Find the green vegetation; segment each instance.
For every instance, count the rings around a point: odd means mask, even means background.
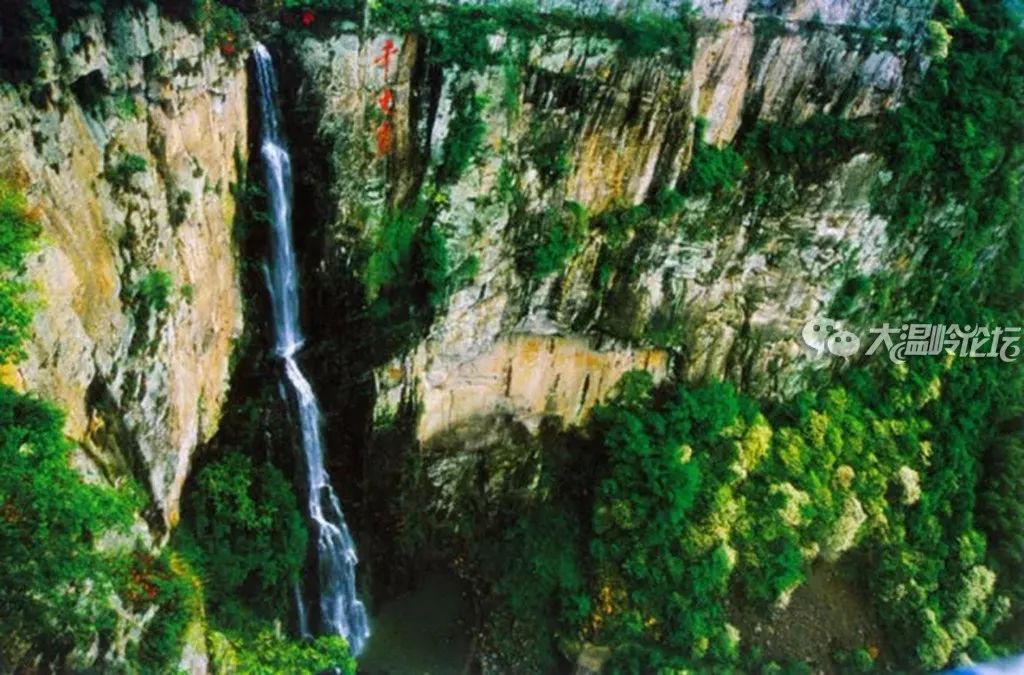
[[[230,56],[236,54],[237,50],[247,46],[246,42],[248,33],[246,20],[240,12],[233,7],[224,5],[219,2],[204,3],[203,8],[195,17],[195,22],[204,30],[208,47],[220,46],[223,53]]]
[[[110,558],[94,549],[94,539],[109,529],[126,530],[132,520],[132,502],[124,493],[83,483],[69,463],[71,445],[63,436],[63,415],[51,405],[4,387],[0,387],[0,453],[4,469],[0,474],[0,575],[5,581],[0,587],[0,615],[5,629],[0,637],[0,655],[5,663],[28,667],[36,653],[58,663],[75,645],[84,642],[98,628],[112,630],[116,619],[103,594],[114,588],[117,577]],[[84,591],[87,581],[94,587],[90,595]]]
[[[131,296],[140,308],[140,312],[143,317],[158,315],[170,309],[170,300],[173,293],[174,283],[169,273],[163,270],[150,270],[132,287]]]
[[[347,15],[362,8],[363,4],[363,0],[284,0],[283,5],[286,9],[293,10],[302,10],[309,9],[318,12],[330,12],[343,14]]]
[[[556,186],[572,172],[572,161],[570,154],[572,147],[572,138],[565,130],[556,128],[546,129],[536,125],[532,131],[529,156],[538,172],[544,186]]]
[[[171,301],[174,291],[174,282],[169,273],[163,270],[151,269],[139,279],[127,285],[123,294],[123,298],[131,309],[135,324],[135,329],[129,353],[138,354],[151,345],[149,339],[153,335],[151,321],[158,323],[166,318],[166,314],[171,306]]]
[[[851,121],[829,115],[817,115],[798,126],[770,125],[758,125],[740,141],[740,151],[750,167],[760,172],[769,172],[795,175],[798,179],[809,182],[820,179],[828,169],[865,148],[870,137],[869,130],[865,123]]]
[[[158,608],[157,617],[146,629],[143,639],[132,647],[134,653],[129,654],[130,660],[153,672],[163,672],[176,667],[184,646],[186,630],[189,624],[202,614],[202,597],[200,581],[180,557],[166,549],[158,557],[142,551],[118,560],[120,585],[116,590],[132,610],[141,614],[154,605]]]
[[[987,447],[982,463],[984,468],[978,500],[980,521],[990,543],[992,567],[996,571],[999,590],[1010,597],[1014,615],[1020,619],[1024,605],[1024,583],[1019,582],[1019,571],[1024,568],[1024,502],[1011,497],[1019,492],[1024,469],[1024,444],[1014,438],[1001,438]]]
[[[185,527],[180,531],[177,546],[192,562],[205,582],[207,606],[221,626],[238,627],[238,619],[253,614],[274,617],[289,601],[292,584],[297,580],[306,555],[307,531],[288,480],[270,463],[255,463],[249,456],[231,451],[216,461],[201,468],[196,475],[185,502]]]
[[[250,675],[276,675],[280,673],[292,673],[313,674],[325,672],[335,672],[341,675],[355,675],[357,668],[355,660],[351,657],[345,639],[338,637],[320,637],[314,640],[301,642],[287,639],[266,629],[252,638],[227,637],[223,639],[218,665],[225,667],[226,672],[238,672]]]
[[[192,194],[186,190],[181,190],[171,189],[169,197],[169,219],[171,224],[176,227],[182,224],[186,221],[188,213],[188,208],[192,201]]]
[[[1024,268],[1019,258],[1024,247],[1019,171],[1024,155],[1020,141],[1024,128],[1019,111],[1024,78],[1024,34],[1000,5],[971,0],[939,3],[935,22],[953,39],[940,39],[946,57],[931,64],[924,81],[905,104],[873,123],[820,115],[795,128],[779,125],[757,126],[740,141],[741,151],[753,173],[793,174],[798,180],[816,181],[827,169],[861,151],[872,151],[884,159],[893,179],[877,185],[873,200],[875,209],[889,218],[891,237],[919,240],[924,267],[899,294],[892,293],[891,279],[881,276],[871,280],[869,290],[861,280],[846,289],[868,300],[853,308],[845,297],[839,309],[856,311],[862,316],[879,316],[897,309],[890,304],[897,296],[921,318],[931,311],[933,318],[963,322],[969,317],[955,313],[977,305],[979,273],[994,265],[1013,278],[985,275],[986,289],[1001,297],[994,301],[1007,306],[1015,302],[1006,289],[1018,289]],[[957,227],[941,227],[928,219],[953,204],[964,208],[955,215]],[[982,264],[993,247],[1001,251],[1004,259]],[[940,282],[944,293],[935,293]]]
[[[30,305],[22,297],[27,287],[21,278],[25,271],[25,258],[33,249],[40,230],[39,226],[27,213],[24,197],[9,184],[0,181],[0,364],[19,360],[23,355],[21,344],[28,337],[32,314]]]
[[[889,114],[882,125],[881,147],[894,177],[892,183],[879,191],[878,208],[891,218],[893,231],[904,237],[921,236],[927,269],[917,276],[908,296],[915,302],[932,302],[937,280],[943,279],[944,295],[937,310],[944,318],[953,307],[970,307],[979,294],[974,284],[987,248],[1000,243],[1006,259],[998,264],[1004,275],[988,274],[989,288],[1005,297],[1004,290],[1019,288],[1024,268],[1020,260],[1023,229],[1018,167],[1024,162],[1024,147],[1020,142],[1024,124],[1019,113],[1024,82],[1024,32],[1013,24],[1002,5],[970,0],[961,3],[967,14],[963,16],[942,2],[940,19],[952,24],[953,42],[947,59],[933,64],[920,90],[902,108]],[[935,227],[926,215],[951,202],[965,206],[956,228]]]
[[[473,85],[466,85],[456,91],[452,98],[453,113],[448,132],[443,144],[443,160],[438,169],[437,184],[444,185],[456,182],[477,156],[487,131],[487,126],[481,115],[487,104],[486,98],[476,95]]]
[[[524,275],[537,281],[563,268],[566,262],[577,252],[584,241],[589,230],[589,222],[586,208],[574,202],[568,202],[560,209],[550,208],[538,219],[536,228],[531,234],[531,241],[522,243],[519,248],[524,252],[519,265]]]
[[[503,79],[502,102],[510,123],[518,119],[521,111],[521,91],[523,83],[523,64],[526,59],[525,44],[517,52],[513,51],[506,54],[502,62],[502,75]]]
[[[875,660],[867,649],[861,648],[847,652],[838,652],[833,655],[833,661],[842,673],[850,674],[869,673],[875,671]]]
[[[27,80],[36,74],[40,67],[44,44],[58,27],[52,12],[49,0],[21,0],[15,4],[11,11],[5,12],[4,38],[0,43],[0,67],[8,76],[16,81]]]
[[[385,305],[388,296],[399,284],[410,284],[410,267],[420,240],[419,230],[428,210],[422,202],[411,209],[397,210],[388,214],[380,224],[362,277],[365,285],[368,300],[374,303],[382,302],[375,312],[386,313],[391,308]]]
[[[107,167],[106,172],[106,177],[116,190],[127,191],[130,187],[130,182],[132,177],[139,173],[144,173],[147,169],[148,165],[144,157],[136,154],[129,153],[124,155],[116,162]]]
[[[374,331],[373,353],[383,353],[391,349],[400,350],[421,335],[430,324],[434,313],[447,305],[450,294],[475,276],[480,261],[471,256],[453,270],[447,237],[437,220],[439,209],[447,204],[446,196],[435,192],[432,198],[421,198],[408,208],[397,207],[388,211],[376,225],[372,245],[365,249],[360,278],[364,287],[366,305],[363,317],[370,321],[370,330]]]
[[[96,546],[102,536],[116,531],[126,536],[142,501],[130,481],[117,489],[83,482],[69,461],[74,446],[63,436],[64,415],[50,404],[0,385],[0,515],[0,619],[5,629],[0,638],[0,662],[17,671],[43,667],[59,670],[72,649],[97,639],[102,647],[126,629],[108,598],[115,593],[135,612],[156,604],[157,612],[144,629],[135,658],[141,666],[157,673],[167,670],[178,658],[184,629],[197,610],[196,589],[186,572],[167,553],[159,557]],[[0,184],[0,362],[6,364],[19,359],[31,314],[21,296],[26,287],[19,279],[39,228],[26,211],[24,198],[7,184]]]
[[[791,404],[766,413],[728,384],[653,389],[646,373],[627,376],[614,403],[596,410],[585,437],[566,441],[570,453],[548,451],[536,503],[509,505],[510,531],[501,520],[490,533],[472,532],[465,536],[487,589],[487,607],[492,610],[487,640],[506,669],[538,672],[557,659],[557,649],[587,641],[613,647],[614,672],[645,672],[663,669],[741,669],[756,653],[742,650],[729,608],[729,596],[739,590],[752,606],[766,609],[801,585],[812,559],[845,555],[863,563],[857,582],[871,589],[900,667],[938,669],[964,654],[984,660],[999,652],[994,641],[1009,604],[995,589],[982,526],[997,537],[1019,537],[1020,509],[1011,495],[981,490],[1014,514],[992,521],[975,504],[983,464],[978,448],[1007,442],[986,420],[1006,402],[996,383],[1003,376],[998,365],[952,360],[879,374],[852,373],[843,386],[799,397]],[[1022,580],[1012,572],[1002,581],[1020,592]],[[1007,482],[1021,479],[1020,462]]]
[[[705,143],[703,139],[706,122],[698,119],[694,134],[695,140],[692,158],[686,174],[682,182],[681,189],[683,193],[697,196],[712,193],[724,193],[733,190],[742,177],[744,169],[744,161],[742,155],[730,146],[721,148]]]
[[[112,107],[115,114],[124,121],[139,119],[143,112],[140,107],[134,95],[128,93],[112,98]]]
[[[682,8],[676,16],[646,15],[613,16],[605,14],[585,15],[566,10],[558,10],[548,13],[539,12],[532,3],[525,2],[502,5],[451,6],[425,11],[421,0],[377,0],[371,4],[375,24],[382,29],[420,34],[430,38],[434,62],[445,65],[455,64],[468,70],[475,70],[500,63],[500,55],[492,53],[488,40],[489,35],[504,33],[517,40],[536,40],[539,35],[574,34],[609,40],[617,45],[621,56],[630,59],[661,59],[683,71],[692,63],[694,40],[693,17],[688,8]]]

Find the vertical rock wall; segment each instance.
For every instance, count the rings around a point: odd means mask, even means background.
[[[37,308],[27,357],[7,379],[67,410],[67,432],[110,479],[131,475],[145,485],[159,510],[157,519],[172,524],[177,520],[178,501],[194,449],[215,432],[227,388],[232,344],[243,328],[237,263],[232,241],[234,202],[231,190],[247,151],[246,73],[242,63],[228,61],[205,47],[202,37],[158,15],[155,4],[142,9],[123,9],[107,17],[83,18],[57,37],[45,57],[46,76],[28,88],[0,84],[0,177],[23,190],[43,229],[42,245],[29,264]]]
[[[604,38],[551,31],[521,44],[505,34],[492,35],[491,47],[509,63],[475,72],[431,65],[424,40],[415,36],[338,34],[325,38],[299,37],[287,49],[294,54],[295,104],[326,157],[328,189],[322,211],[329,221],[321,274],[343,269],[358,275],[358,253],[373,248],[383,213],[408,199],[434,176],[453,124],[458,92],[468,87],[485,101],[483,150],[461,178],[444,189],[435,227],[445,234],[452,270],[472,259],[477,271],[435,316],[425,338],[376,372],[379,417],[389,419],[403,401],[420,405],[419,438],[424,441],[467,417],[510,412],[528,424],[547,409],[576,422],[597,399],[579,388],[614,373],[655,363],[655,376],[665,376],[671,360],[686,378],[730,377],[755,393],[778,396],[797,389],[808,372],[826,365],[811,358],[798,342],[802,324],[828,307],[847,279],[884,270],[906,275],[909,243],[888,240],[885,219],[872,213],[869,196],[882,163],[866,153],[849,158],[808,181],[786,176],[758,176],[739,194],[723,199],[691,199],[682,218],[641,236],[631,231],[611,273],[602,272],[609,235],[593,228],[562,269],[536,280],[518,264],[540,241],[529,237],[531,223],[551,208],[575,202],[594,217],[652,200],[662,188],[675,186],[690,162],[697,119],[705,120],[703,142],[724,146],[756,123],[798,124],[817,114],[869,118],[897,105],[927,69],[922,33],[933,3],[878,2],[697,2],[694,64],[684,71],[661,58],[626,58]],[[564,357],[542,363],[546,384],[512,393],[501,385],[501,364],[535,364],[531,345],[542,344]],[[395,153],[385,160],[374,153],[374,101],[386,85],[395,92]],[[673,2],[552,2],[541,5],[589,11],[676,11]],[[557,139],[568,162],[564,176],[545,176],[540,139]],[[374,61],[388,39],[401,47],[388,83]],[[503,183],[511,174],[519,197],[515,205],[502,197]],[[586,399],[580,410],[548,405],[550,400],[579,400]],[[653,335],[667,324],[677,328],[669,344]]]

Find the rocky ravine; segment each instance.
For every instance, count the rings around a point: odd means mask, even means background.
[[[67,411],[67,433],[83,447],[84,467],[94,463],[110,480],[131,474],[151,492],[157,510],[150,523],[175,524],[179,500],[193,451],[215,431],[227,389],[232,342],[242,330],[242,307],[232,237],[234,205],[230,187],[237,180],[236,159],[247,155],[247,87],[244,67],[206,49],[202,37],[158,15],[155,5],[119,11],[106,22],[99,16],[81,20],[61,35],[46,57],[46,78],[30,92],[0,85],[0,176],[23,189],[43,228],[43,244],[29,266],[39,304],[26,359],[5,379],[55,402]],[[143,289],[147,281],[170,291],[170,305],[164,310]]]

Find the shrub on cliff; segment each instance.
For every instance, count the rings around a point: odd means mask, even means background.
[[[174,286],[173,281],[169,273],[164,270],[150,270],[137,282],[131,288],[132,299],[139,304],[139,312],[144,318],[153,315],[157,315],[169,309]]]
[[[107,597],[114,590],[116,577],[107,556],[94,549],[95,539],[109,529],[126,529],[132,522],[133,502],[122,493],[83,482],[68,462],[71,445],[63,436],[63,414],[47,404],[0,386],[0,514],[0,623],[5,628],[0,636],[0,670],[5,664],[15,670],[39,653],[46,663],[58,663],[72,648],[89,640],[99,626],[112,628],[116,618]]]
[[[527,253],[521,257],[520,264],[526,276],[534,280],[539,280],[561,269],[578,250],[584,241],[589,227],[589,219],[586,209],[580,204],[568,201],[561,209],[550,208],[540,217],[530,245],[526,247]]]
[[[453,113],[448,132],[443,144],[443,161],[438,168],[437,181],[439,185],[455,183],[470,166],[477,157],[487,131],[487,126],[483,120],[482,114],[487,104],[486,99],[477,95],[474,86],[465,86],[455,92],[452,99]]]
[[[131,180],[133,176],[140,173],[144,173],[147,169],[148,165],[144,157],[136,154],[126,154],[108,167],[105,173],[107,179],[113,186],[117,190],[125,191],[129,189]]]
[[[203,614],[200,582],[182,557],[167,548],[157,556],[140,550],[126,556],[120,556],[115,562],[118,585],[117,593],[131,610],[142,613],[156,606],[156,613],[151,621],[147,623],[139,642],[130,646],[128,657],[132,663],[138,663],[143,672],[174,672],[181,656],[189,623]]]
[[[25,271],[25,259],[35,246],[35,241],[40,231],[39,225],[30,218],[27,212],[24,197],[10,185],[0,182],[0,364],[18,360],[22,355],[21,343],[27,338],[32,315],[30,304],[22,296],[27,287],[21,277]]]
[[[744,173],[744,161],[742,155],[730,146],[720,148],[705,142],[703,137],[707,122],[699,119],[694,132],[694,147],[692,159],[682,183],[682,191],[687,194],[698,195],[731,191],[737,184]]]
[[[246,605],[255,611],[269,610],[272,615],[290,595],[291,586],[298,578],[306,553],[307,532],[290,485],[278,469],[269,463],[255,463],[250,457],[232,451],[217,461],[199,469],[185,502],[185,527],[180,533],[179,546],[194,563],[206,583],[208,604],[222,624],[233,625],[243,616],[235,611],[240,598],[250,598]]]

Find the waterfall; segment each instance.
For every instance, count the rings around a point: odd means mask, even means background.
[[[275,333],[276,351],[283,363],[285,381],[295,405],[307,481],[307,513],[315,543],[317,576],[319,594],[319,628],[322,633],[341,635],[347,639],[354,655],[360,654],[370,633],[365,607],[356,594],[355,581],[356,553],[354,543],[344,519],[341,507],[325,468],[321,412],[314,391],[294,358],[304,341],[299,323],[298,274],[292,238],[292,180],[290,156],[280,128],[276,78],[270,53],[258,43],[253,51],[259,91],[261,119],[261,153],[266,173],[266,186],[272,230],[271,259],[264,270],[270,295]],[[297,590],[298,612],[303,623],[308,623],[301,592]]]

